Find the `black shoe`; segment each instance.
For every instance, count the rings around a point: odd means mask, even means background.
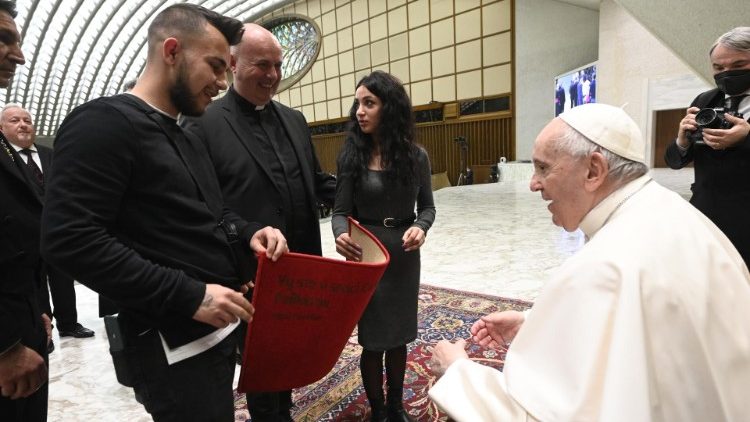
[[[387,414],[384,408],[371,408],[371,417],[370,421],[373,422],[388,422],[389,420],[387,416]]]
[[[401,402],[397,402],[392,404],[388,402],[387,410],[388,422],[415,422],[406,412]]]
[[[48,354],[51,354],[55,349],[54,343],[51,339],[48,343],[47,350]]]
[[[60,337],[67,337],[71,336],[77,338],[83,338],[92,337],[96,334],[94,331],[84,327],[80,323],[76,323],[74,326],[69,329],[66,329],[61,326],[58,327]]]
[[[291,415],[290,412],[285,412],[287,413],[280,413],[279,416],[279,420],[283,422],[294,422],[294,420]]]

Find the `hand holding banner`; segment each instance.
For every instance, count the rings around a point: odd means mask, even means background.
[[[388,252],[375,237],[350,218],[349,225],[351,238],[363,248],[362,262],[345,261],[295,253],[287,253],[274,263],[261,254],[259,259],[252,301],[255,311],[247,333],[238,390],[244,392],[284,391],[313,383],[324,376],[332,369],[366,306],[390,260]]]

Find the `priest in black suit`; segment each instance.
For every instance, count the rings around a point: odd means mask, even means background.
[[[45,178],[52,164],[52,149],[35,143],[36,133],[32,118],[29,112],[19,105],[15,104],[9,104],[4,107],[0,116],[0,129],[16,151],[24,161],[34,188],[38,189],[43,194],[44,190]],[[81,325],[77,318],[76,299],[73,279],[51,266],[44,264],[42,275],[43,290],[40,300],[40,304],[44,313],[57,320],[57,327],[61,337],[69,336],[79,338],[94,336],[93,331]],[[49,295],[46,291],[47,279],[49,283],[49,289],[54,307],[54,314],[49,301]],[[54,344],[50,341],[48,351],[52,352]]]
[[[203,116],[185,121],[186,126],[205,140],[217,173],[226,205],[245,219],[279,228],[286,237],[290,251],[321,256],[321,238],[319,224],[318,203],[332,205],[335,194],[335,178],[321,170],[311,139],[306,120],[301,113],[272,100],[281,79],[282,49],[273,34],[257,24],[246,24],[241,43],[232,47],[231,66],[235,81],[225,96],[211,104]],[[276,393],[253,393],[247,395],[248,408],[254,422],[273,421],[290,421],[291,391]]]
[[[39,234],[42,197],[25,170],[25,163],[0,132],[0,220],[0,421],[46,421],[47,413],[47,342],[49,338],[49,320],[43,319],[38,299],[41,291],[41,261],[39,253]],[[0,0],[0,30],[4,35],[0,40],[0,87],[5,88],[9,86],[17,65],[23,65],[25,60],[19,44],[21,38],[14,21],[16,15],[15,2]]]
[[[668,147],[665,153],[665,160],[672,169],[679,169],[694,161],[695,181],[691,188],[693,193],[690,202],[716,224],[729,238],[742,256],[746,264],[750,265],[750,226],[745,222],[747,211],[750,207],[750,108],[750,27],[738,27],[722,35],[711,48],[710,57],[717,87],[701,94],[694,100],[680,124],[677,138]],[[743,114],[743,119],[724,113],[724,118],[731,124],[731,128],[702,129],[699,142],[695,142],[697,126],[696,115],[703,108],[722,108]]]

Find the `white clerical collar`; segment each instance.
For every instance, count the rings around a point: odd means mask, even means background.
[[[253,109],[257,111],[264,110],[266,106],[265,104],[263,105],[256,105],[254,106],[255,108]]]
[[[581,222],[579,227],[585,235],[587,240],[593,237],[599,229],[605,225],[613,213],[626,201],[648,183],[652,181],[651,177],[646,174],[626,184],[605,198],[591,210],[588,213]]]

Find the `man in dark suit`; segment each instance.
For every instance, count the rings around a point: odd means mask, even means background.
[[[0,114],[0,129],[24,162],[34,184],[44,194],[44,176],[51,167],[52,161],[52,150],[47,147],[35,144],[36,134],[32,118],[29,112],[17,104],[10,104],[5,106]],[[50,305],[48,293],[42,292],[41,305],[44,313],[57,320],[58,329],[61,337],[71,336],[81,338],[94,336],[94,332],[78,323],[77,316],[74,280],[53,267],[45,265],[42,278],[46,290],[45,278],[49,283],[49,288],[54,306],[54,314]],[[51,353],[54,347],[51,340],[47,351]]]
[[[18,422],[45,421],[47,416],[47,343],[49,339],[49,319],[42,318],[43,312],[38,305],[41,289],[41,260],[39,254],[39,239],[40,215],[42,211],[42,196],[28,175],[24,162],[5,137],[0,134],[0,217],[0,420]],[[24,56],[20,48],[20,35],[13,19],[16,15],[15,2],[0,0],[0,33],[4,34],[0,39],[0,87],[7,88],[14,74],[16,66],[25,64]]]
[[[282,49],[272,33],[257,24],[246,24],[242,42],[232,48],[231,67],[234,77],[234,83],[225,96],[211,105],[202,117],[186,121],[186,126],[204,139],[211,155],[227,206],[248,221],[254,221],[280,228],[287,240],[290,251],[321,256],[321,240],[318,211],[318,202],[332,205],[335,194],[335,178],[329,174],[322,172],[313,147],[307,122],[301,113],[272,100],[281,79]],[[291,421],[291,391],[247,394],[248,409],[254,422],[275,421]]]
[[[578,98],[578,76],[576,72],[572,78],[568,88],[570,96],[570,106],[571,108],[575,107],[579,105],[577,100]]]
[[[249,277],[245,269],[254,251],[276,260],[287,250],[285,240],[278,230],[246,221],[225,208],[214,170],[202,141],[177,126],[177,114],[199,115],[225,85],[229,61],[229,45],[239,42],[243,23],[193,4],[177,3],[157,13],[148,29],[148,52],[146,66],[131,93],[96,99],[76,108],[62,123],[55,142],[55,164],[46,190],[41,247],[43,258],[91,289],[115,301],[120,311],[117,318],[121,335],[110,339],[118,381],[134,389],[135,395],[155,421],[225,421],[234,419],[233,380],[237,322],[252,319],[253,308],[241,292],[247,290]],[[115,333],[115,324],[107,325]]]
[[[737,27],[719,37],[709,52],[717,88],[700,94],[693,102],[679,126],[677,139],[668,146],[664,159],[671,168],[678,169],[694,161],[695,181],[692,187],[693,195],[690,202],[716,224],[729,238],[742,256],[746,264],[750,266],[750,226],[746,222],[747,211],[750,207],[750,124],[747,120],[750,114],[750,27]],[[696,115],[701,109],[719,107],[741,113],[745,117],[741,118],[725,113],[723,118],[733,126],[727,129],[702,128],[702,136],[696,133],[697,129]]]
[[[555,107],[555,116],[557,116],[563,112],[566,100],[566,94],[561,81],[558,81],[557,84],[556,93],[555,98],[556,96]]]

